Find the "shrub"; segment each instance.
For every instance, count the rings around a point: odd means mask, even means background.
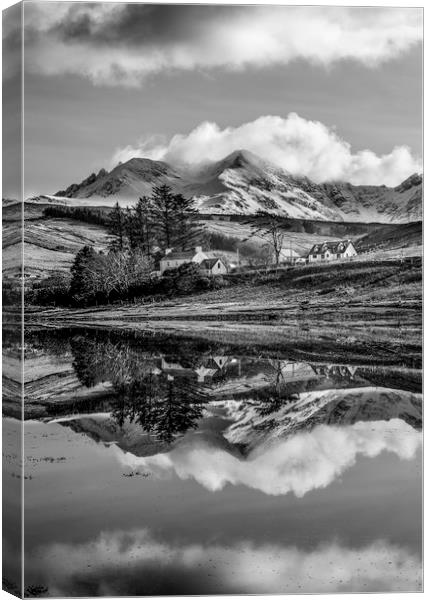
[[[198,264],[194,263],[185,263],[174,269],[168,269],[163,274],[157,285],[154,286],[153,292],[158,292],[170,295],[184,295],[194,292],[207,290],[213,287],[215,278],[211,279],[204,274]]]

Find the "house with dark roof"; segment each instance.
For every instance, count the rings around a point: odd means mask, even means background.
[[[165,256],[160,259],[160,271],[161,275],[167,270],[176,268],[183,264],[193,262],[200,264],[206,259],[210,257],[205,253],[204,253],[201,246],[196,246],[193,250],[185,251],[174,251],[170,249],[166,249]]]
[[[228,272],[228,268],[221,258],[215,258],[209,258],[205,259],[200,263],[200,267],[204,274],[209,276],[226,274]]]
[[[204,274],[209,276],[216,275],[222,275],[228,272],[228,267],[222,259],[208,254],[203,251],[201,246],[197,246],[193,250],[185,251],[174,251],[170,249],[167,249],[165,254],[160,261],[160,268],[159,270],[161,275],[167,270],[177,268],[183,264],[192,262],[198,264]]]
[[[351,258],[357,255],[357,252],[351,240],[341,240],[332,242],[325,241],[325,242],[313,245],[307,256],[308,263],[320,261],[328,261],[347,258]]]

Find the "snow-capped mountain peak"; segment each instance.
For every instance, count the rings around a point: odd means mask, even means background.
[[[304,177],[295,177],[243,148],[233,152],[221,160],[212,162],[205,162],[196,167],[174,166],[162,161],[155,161],[145,158],[134,158],[117,166],[109,172],[103,169],[91,175],[78,184],[73,184],[55,195],[62,197],[87,199],[108,198],[113,202],[119,199],[128,200],[131,205],[141,195],[150,194],[154,185],[167,184],[176,192],[193,198],[198,211],[205,214],[253,214],[259,211],[269,212],[285,217],[307,220],[405,223],[422,220],[422,175],[414,174],[397,187],[353,185],[345,182],[336,182],[317,184]]]

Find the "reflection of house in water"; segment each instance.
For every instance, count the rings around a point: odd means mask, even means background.
[[[214,378],[217,374],[221,373],[232,360],[235,360],[227,356],[218,356],[214,357],[208,357],[201,361],[200,365],[193,367],[185,367],[178,363],[169,363],[163,356],[160,360],[160,374],[163,373],[169,380],[173,380],[177,378],[182,378],[190,380],[194,380],[200,383],[204,383]]]
[[[203,365],[202,365],[195,369],[195,373],[197,374],[198,378],[198,382],[202,383],[206,381],[206,379],[212,379],[215,374],[216,374],[217,370],[218,369],[209,368]]]
[[[357,366],[349,365],[313,365],[312,367],[316,373],[322,376],[327,377],[334,377],[346,379],[353,379],[354,376],[358,368]]]
[[[279,361],[279,374],[281,377],[282,382],[286,383],[291,382],[304,381],[314,379],[317,373],[310,364],[306,363],[299,363],[293,362]]]
[[[196,373],[192,368],[184,367],[179,363],[170,363],[166,361],[164,357],[162,357],[160,363],[160,374],[166,375],[168,380],[173,380],[177,378],[196,379]]]
[[[357,367],[344,365],[318,365],[301,362],[293,362],[286,360],[251,359],[244,357],[218,356],[202,357],[197,366],[184,366],[179,362],[171,362],[163,356],[159,360],[159,367],[150,370],[155,375],[165,375],[170,380],[181,378],[195,381],[199,383],[218,382],[243,377],[255,384],[257,379],[263,385],[272,380],[273,374],[278,384],[305,382],[313,380],[320,380],[328,377],[347,380],[354,377]]]
[[[231,361],[231,357],[225,356],[214,356],[209,359],[212,361],[216,364],[218,369],[222,369],[227,366],[227,364]]]

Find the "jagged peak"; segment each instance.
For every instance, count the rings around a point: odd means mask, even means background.
[[[136,166],[147,165],[167,165],[167,163],[160,161],[155,160],[145,157],[132,157],[132,158],[124,162],[120,162],[119,161],[118,166],[123,166],[121,167],[127,166],[138,165]]]
[[[228,155],[223,159],[218,162],[228,165],[234,166],[237,168],[241,166],[250,165],[260,167],[264,166],[268,163],[257,155],[248,150],[244,149],[237,149]]]

